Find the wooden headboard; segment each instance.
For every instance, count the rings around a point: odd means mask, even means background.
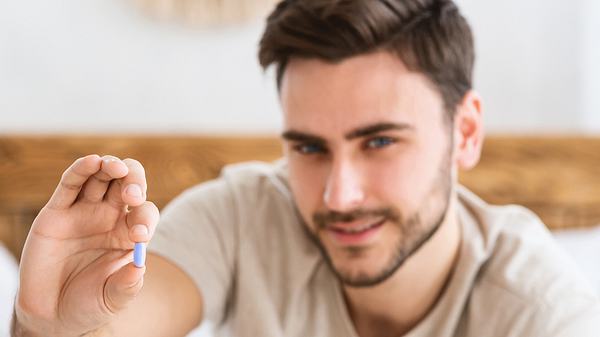
[[[74,159],[90,153],[111,154],[124,158],[129,157],[140,160],[145,166],[149,184],[148,197],[161,207],[186,188],[217,176],[222,166],[229,163],[251,160],[273,160],[281,156],[281,146],[276,136],[270,137],[126,136],[0,136],[0,239],[18,257],[32,220],[51,194],[63,171]],[[517,203],[528,207],[538,214],[551,229],[591,226],[600,223],[600,170],[595,165],[600,162],[600,138],[491,136],[486,139],[481,163],[473,170],[461,173],[461,182],[489,202],[498,204]]]

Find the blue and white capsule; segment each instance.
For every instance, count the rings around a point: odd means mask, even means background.
[[[146,244],[142,242],[137,242],[139,243],[135,243],[134,250],[133,259],[134,257],[134,265],[139,268],[141,268],[145,266],[146,254]]]

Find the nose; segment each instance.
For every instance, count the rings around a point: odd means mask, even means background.
[[[330,210],[340,212],[347,212],[355,209],[361,205],[365,198],[360,171],[349,162],[341,160],[333,163],[327,182],[323,196],[326,207]]]

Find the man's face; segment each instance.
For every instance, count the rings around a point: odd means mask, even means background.
[[[422,74],[408,71],[397,56],[384,52],[350,58],[336,65],[317,60],[294,59],[288,65],[282,81],[281,98],[285,124],[285,152],[288,160],[290,183],[296,204],[309,231],[316,240],[333,270],[344,283],[351,286],[370,286],[380,283],[388,277],[435,232],[445,217],[452,188],[452,127],[445,118],[442,100],[439,94]]]

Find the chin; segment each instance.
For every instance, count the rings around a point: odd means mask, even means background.
[[[350,286],[361,287],[372,286],[380,283],[390,276],[389,269],[391,257],[390,254],[378,254],[373,248],[365,250],[359,250],[357,251],[337,248],[335,253],[331,257],[330,265],[334,272],[343,283]]]

